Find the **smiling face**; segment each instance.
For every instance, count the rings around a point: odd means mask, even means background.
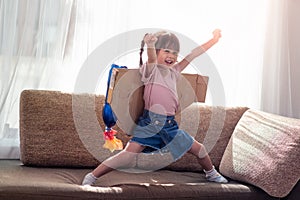
[[[178,55],[179,49],[180,51],[180,46],[179,41],[175,34],[168,32],[163,31],[157,33],[157,39],[158,39],[155,45],[157,56],[157,63],[160,64],[164,65],[169,67],[174,65],[176,63]]]
[[[157,63],[163,65],[170,67],[174,65],[176,63],[178,55],[178,53],[179,52],[168,49],[159,49],[157,55]]]

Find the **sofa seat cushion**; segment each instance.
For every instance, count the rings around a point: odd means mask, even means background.
[[[294,119],[251,109],[243,115],[236,127],[225,151],[220,166],[220,172],[233,179],[249,183],[261,188],[274,197],[286,197],[300,179],[300,119]]]
[[[90,169],[52,168],[43,168],[23,166],[19,160],[0,160],[0,200],[17,199],[29,200],[41,199],[45,200],[62,199],[66,200],[93,199],[192,199],[218,199],[222,200],[231,199],[274,199],[258,188],[250,185],[240,183],[235,181],[231,181],[227,184],[219,184],[206,181],[203,173],[185,172],[180,172],[164,170],[160,170],[155,172],[141,173],[131,173],[119,171],[114,171],[98,179],[95,187],[87,186],[80,186],[83,177]]]

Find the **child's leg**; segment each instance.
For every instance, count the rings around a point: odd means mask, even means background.
[[[125,167],[131,164],[137,154],[141,152],[145,147],[144,147],[139,144],[135,142],[128,142],[126,146],[122,151],[115,155],[107,159],[103,162],[92,172],[94,176],[99,177],[111,171],[120,167]]]
[[[137,154],[141,152],[145,147],[135,142],[128,142],[124,150],[123,150],[117,154],[109,158],[103,162],[95,169],[90,173],[86,175],[82,183],[82,185],[90,185],[94,184],[99,177],[104,175],[112,171],[121,167],[125,167],[132,163],[132,162]]]
[[[213,165],[204,145],[196,141],[195,140],[189,152],[190,153],[194,154],[197,158],[199,163],[203,168],[204,170],[208,171],[212,169],[213,167]]]
[[[196,141],[195,140],[189,152],[190,153],[194,154],[198,159],[199,164],[202,166],[206,175],[207,180],[215,182],[227,183],[228,181],[220,174],[216,171],[208,154],[206,150],[205,146],[200,143]]]

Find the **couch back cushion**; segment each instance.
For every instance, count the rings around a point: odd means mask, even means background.
[[[299,180],[300,176],[300,119],[294,119],[251,109],[249,109],[243,116],[237,125],[225,151],[220,166],[220,172],[233,179],[249,183],[261,188],[273,197],[283,197],[288,194]]]
[[[71,94],[54,91],[30,90],[26,90],[21,93],[20,108],[20,146],[21,160],[25,165],[46,166],[81,167],[93,167],[99,164],[104,159],[111,155],[107,150],[102,148],[103,143],[102,132],[105,126],[102,120],[102,107],[104,103],[104,96],[100,96],[85,94]],[[125,141],[127,140],[124,135],[119,136]]]
[[[20,136],[21,160],[25,165],[46,166],[77,167],[94,167],[109,157],[119,152],[117,151],[112,153],[108,150],[103,148],[104,141],[102,135],[105,126],[102,119],[102,110],[104,102],[104,96],[93,95],[89,94],[71,94],[54,91],[30,90],[26,90],[21,93],[20,112]],[[219,107],[209,106],[198,103],[194,103],[176,116],[176,118],[181,128],[191,134],[197,140],[205,145],[215,166],[218,167],[228,142],[236,125],[243,114],[249,108],[241,107]],[[148,170],[157,169],[165,167],[171,170],[178,170],[201,171],[202,167],[198,164],[197,160],[194,156],[187,154],[177,161],[173,163],[168,163],[168,158],[164,156],[164,164],[157,165],[157,159],[149,154],[139,154],[138,158],[135,165],[140,168]],[[118,126],[118,121],[117,126],[112,127],[118,131],[117,137],[120,138],[125,146],[130,138]]]

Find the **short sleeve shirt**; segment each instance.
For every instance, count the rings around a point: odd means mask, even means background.
[[[156,113],[169,116],[175,114],[178,108],[179,104],[176,85],[177,81],[180,77],[180,73],[177,69],[176,65],[172,67],[169,67],[157,64],[152,64],[154,65],[151,71],[147,73],[147,68],[146,68],[148,64],[144,64],[140,69],[140,74],[141,72],[142,77],[141,79],[145,86],[144,90],[144,94],[145,108],[150,111]]]

